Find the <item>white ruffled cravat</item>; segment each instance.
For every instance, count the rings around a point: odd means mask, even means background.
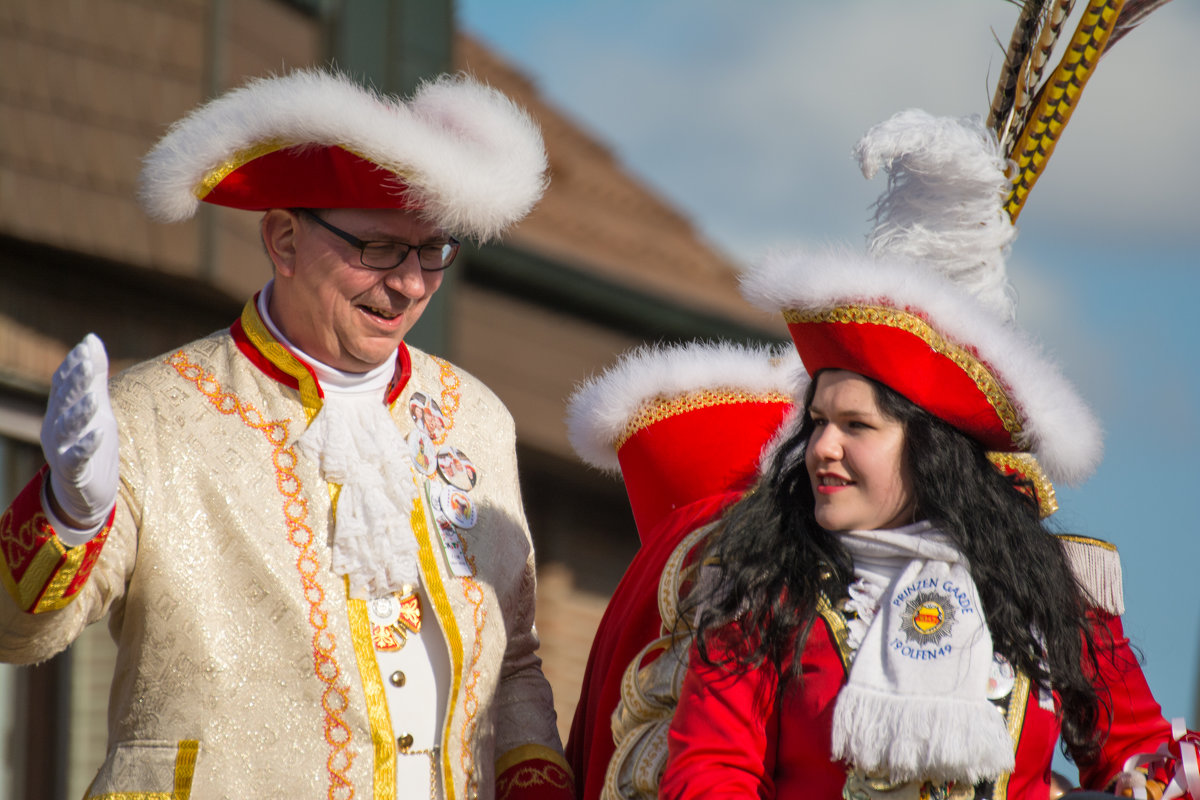
[[[328,366],[306,354],[289,341],[269,317],[268,305],[273,282],[269,282],[258,297],[258,311],[272,334],[313,369],[325,394],[321,410],[295,442],[300,451],[317,464],[325,481],[340,486],[335,517],[331,567],[335,574],[350,576],[350,596],[361,599],[384,596],[419,584],[418,544],[411,528],[411,516],[419,495],[409,448],[384,403],[384,395],[395,370],[394,362],[385,363],[366,373],[348,373]]]
[[[888,776],[891,780],[977,781],[997,778],[1014,767],[1013,746],[1002,714],[985,696],[993,657],[992,642],[966,561],[946,535],[924,522],[891,530],[845,532],[838,535],[859,568],[851,603],[860,614],[878,609],[864,626],[850,632],[860,641],[850,674],[835,703],[832,738],[833,754],[868,775]]]
[[[335,518],[331,568],[336,573],[350,576],[350,596],[365,599],[386,595],[419,584],[418,545],[411,527],[411,517],[418,494],[407,446],[379,395],[366,398],[327,393],[322,409],[296,443],[300,450],[317,463],[326,482],[341,485]]]

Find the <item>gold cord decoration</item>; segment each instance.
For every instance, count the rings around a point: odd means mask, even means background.
[[[337,642],[333,631],[329,630],[329,614],[316,551],[317,540],[308,518],[308,504],[304,494],[305,489],[295,471],[298,460],[294,447],[289,445],[289,419],[269,420],[252,404],[244,402],[233,392],[225,391],[215,375],[192,361],[182,349],[165,360],[185,380],[194,385],[218,412],[227,416],[237,416],[246,426],[263,434],[272,450],[276,487],[281,497],[288,541],[297,551],[296,565],[302,597],[308,603],[314,674],[325,686],[320,702],[325,713],[324,738],[330,749],[326,764],[329,781],[328,797],[332,800],[341,800],[353,794],[353,786],[347,777],[356,753],[352,747],[352,729],[344,718],[344,711],[350,706],[348,690],[337,655]]]
[[[440,407],[445,423],[443,430],[436,436],[432,437],[434,444],[444,444],[449,429],[453,427],[456,412],[458,411],[461,400],[460,388],[461,380],[455,371],[453,365],[438,356],[429,356],[439,367],[441,388]]]

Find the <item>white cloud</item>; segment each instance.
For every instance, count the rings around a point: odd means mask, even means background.
[[[717,241],[743,254],[758,244],[792,236],[854,238],[866,233],[867,206],[882,187],[862,180],[847,154],[864,129],[905,107],[916,106],[941,114],[984,113],[1002,55],[995,38],[1006,40],[1017,13],[1012,4],[950,0],[859,0],[835,3],[727,2],[688,0],[612,4],[610,14],[628,24],[603,25],[595,8],[584,21],[560,8],[529,20],[537,47],[521,48],[516,59],[531,66],[545,92],[602,136],[634,171],[649,180]],[[1190,54],[1190,44],[1200,38],[1200,14],[1194,6],[1176,2],[1159,11],[1104,59],[1045,178],[1032,195],[1030,211],[1077,232],[1105,236],[1118,227],[1147,236],[1193,237],[1189,216],[1200,201],[1190,144],[1200,126],[1200,104],[1195,101],[1200,65]]]

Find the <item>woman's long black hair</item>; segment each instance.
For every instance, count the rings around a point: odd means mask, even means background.
[[[904,453],[916,500],[916,519],[928,520],[950,537],[968,560],[996,650],[1045,690],[1052,686],[1061,699],[1063,747],[1079,761],[1091,761],[1098,752],[1097,729],[1101,700],[1084,671],[1084,658],[1096,667],[1095,647],[1085,601],[1058,542],[1040,522],[1036,503],[990,463],[983,448],[974,440],[881,383],[869,379],[882,414],[904,425]],[[814,499],[803,453],[815,426],[808,412],[820,374],[808,386],[801,425],[780,447],[755,490],[732,507],[708,545],[704,560],[717,565],[716,583],[705,580],[701,596],[693,598],[699,611],[696,641],[704,660],[746,670],[769,660],[786,679],[800,679],[800,654],[816,619],[820,594],[837,603],[854,579],[852,559],[835,535],[821,528],[814,519]]]

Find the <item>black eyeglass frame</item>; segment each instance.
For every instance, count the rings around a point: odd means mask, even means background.
[[[397,241],[365,241],[333,225],[322,218],[312,210],[307,208],[297,208],[292,211],[314,221],[358,250],[360,254],[360,264],[365,268],[377,271],[387,271],[402,265],[414,249],[417,253],[418,264],[424,272],[441,272],[451,266],[460,250],[460,242],[453,237],[448,237],[447,243],[418,245]],[[365,260],[365,249],[372,245],[403,248],[403,252],[396,263],[387,267],[368,264]],[[442,257],[442,267],[426,267],[422,260],[422,253],[432,249],[437,250]],[[446,247],[450,248],[448,256],[446,252]]]

